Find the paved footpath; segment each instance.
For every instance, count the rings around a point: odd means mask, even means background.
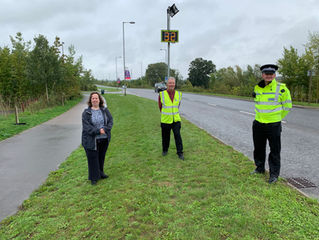
[[[81,143],[81,129],[82,131],[81,115],[86,105],[88,96],[85,96],[81,102],[68,111],[57,117],[42,124],[27,130],[15,136],[0,142],[0,221],[16,212],[24,200],[28,198],[33,191],[43,184],[50,172],[56,170],[61,162],[63,162]]]

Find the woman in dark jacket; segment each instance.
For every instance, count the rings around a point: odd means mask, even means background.
[[[88,161],[88,179],[91,180],[91,184],[95,185],[99,179],[109,178],[104,172],[103,168],[104,168],[105,155],[111,138],[111,131],[113,124],[113,119],[111,114],[108,109],[104,107],[104,102],[102,96],[97,92],[91,92],[88,103],[88,108],[83,111],[82,116],[82,145],[85,149]]]

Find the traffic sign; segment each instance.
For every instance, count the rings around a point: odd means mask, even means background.
[[[168,42],[175,43],[179,41],[179,34],[178,30],[161,30],[161,42]]]

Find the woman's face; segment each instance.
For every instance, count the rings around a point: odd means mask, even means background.
[[[98,107],[100,102],[99,97],[97,94],[93,94],[91,97],[91,102],[93,107]]]

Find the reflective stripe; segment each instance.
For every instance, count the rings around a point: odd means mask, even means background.
[[[283,107],[283,110],[287,111],[291,111],[292,108]]]
[[[167,115],[174,115],[179,114],[179,112],[175,112],[173,113],[169,112],[171,113],[161,112],[162,114]]]
[[[272,110],[268,110],[255,108],[256,111],[260,113],[271,113],[283,110],[282,107],[280,107]]]
[[[180,106],[175,105],[173,106],[163,106],[162,108],[168,109],[173,108],[178,108]]]
[[[275,92],[263,92],[262,94],[266,95],[269,94],[275,94]]]
[[[262,95],[260,93],[256,93],[256,95]]]
[[[255,102],[256,104],[261,105],[271,105],[276,106],[277,105],[281,105],[281,103],[277,102]]]
[[[164,91],[161,92],[163,105],[162,107],[167,105],[165,105]]]
[[[273,101],[278,101],[278,97],[280,89],[280,86],[282,85],[278,84],[277,85],[276,89],[275,100]]]
[[[180,107],[181,101],[181,94],[178,90],[179,98],[179,102],[178,109]]]
[[[287,100],[281,103],[283,104],[288,103],[292,103],[292,101],[291,100]]]
[[[274,101],[276,99],[274,98],[268,98],[268,101]]]

